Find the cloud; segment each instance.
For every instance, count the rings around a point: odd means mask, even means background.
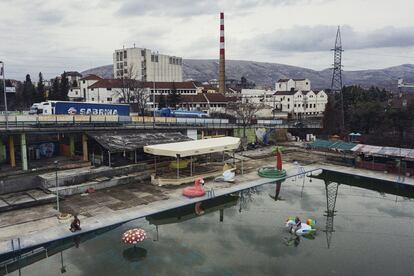
[[[261,47],[273,51],[302,52],[327,51],[334,47],[337,26],[316,25],[318,26],[297,26],[287,29],[279,29],[267,34],[255,38],[254,40],[260,42]],[[409,47],[414,45],[414,27],[400,27],[400,28],[389,26],[370,31],[360,32],[355,31],[352,27],[346,25],[341,27],[342,42],[344,50],[393,47]]]
[[[182,17],[203,15],[215,13],[219,11],[237,11],[242,12],[249,9],[261,6],[270,6],[287,5],[310,2],[312,0],[273,0],[269,1],[261,0],[216,0],[204,1],[182,0],[171,1],[167,0],[150,1],[144,0],[129,0],[123,2],[118,11],[119,15],[129,16],[146,15]]]

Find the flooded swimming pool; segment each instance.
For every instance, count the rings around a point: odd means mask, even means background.
[[[199,206],[188,206],[136,220],[112,229],[104,229],[98,233],[92,233],[75,239],[67,240],[48,245],[47,259],[42,252],[17,260],[8,266],[11,275],[20,275],[57,275],[63,273],[69,275],[298,275],[412,275],[412,257],[414,253],[414,214],[414,187],[324,171],[326,172],[316,177],[289,179],[281,183],[265,185],[238,193],[205,201]],[[315,237],[295,238],[283,227],[288,216],[297,216],[302,219],[311,218],[317,220]],[[135,226],[145,229],[149,237],[134,250],[132,246],[122,244],[121,237],[123,232]]]

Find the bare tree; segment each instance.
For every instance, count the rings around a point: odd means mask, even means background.
[[[228,111],[232,113],[241,123],[243,128],[243,138],[247,137],[246,136],[246,128],[253,123],[253,119],[254,119],[257,112],[265,107],[262,103],[258,104],[258,103],[243,102],[237,101],[239,102],[233,102],[229,103],[227,107]]]
[[[127,70],[127,71],[123,76],[121,80],[122,81],[121,88],[115,92],[120,99],[121,102],[127,103],[131,105],[138,111],[140,115],[144,115],[146,110],[148,99],[149,101],[150,94],[144,86],[144,84],[138,76],[134,66],[130,65]]]

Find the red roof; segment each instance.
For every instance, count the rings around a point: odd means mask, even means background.
[[[156,91],[158,89],[164,89],[171,90],[175,87],[176,90],[180,89],[196,90],[196,87],[193,82],[155,82],[155,87]],[[88,87],[91,88],[121,88],[125,86],[125,81],[134,81],[136,80],[111,79],[100,79],[95,83]],[[138,80],[137,82],[143,85],[141,87],[153,89],[154,85],[154,83],[152,82],[146,82],[140,83]]]
[[[195,90],[196,88],[195,84],[191,81],[186,81],[188,82],[155,82],[155,88],[158,89],[173,89],[175,86],[175,89],[191,89]],[[154,82],[144,82],[144,87],[153,88],[154,86]]]
[[[289,91],[277,91],[273,94],[276,95],[293,95],[299,91],[297,90],[291,90]]]
[[[220,93],[207,93],[203,95],[207,98],[210,103],[225,103],[229,101],[229,99],[222,94]]]
[[[84,77],[80,79],[82,80],[101,80],[102,78],[98,76],[93,74],[90,74]]]
[[[180,95],[180,103],[207,103],[207,101],[203,94],[198,94],[194,95]],[[156,95],[155,100],[157,102],[161,101],[160,100],[161,95]],[[168,100],[168,94],[165,94],[164,97],[166,97],[167,102]],[[152,97],[151,98],[152,100]]]
[[[214,104],[219,103],[225,103],[229,102],[236,101],[236,98],[232,97],[225,97],[224,95],[216,93],[210,93],[206,94],[186,95],[180,95],[180,102],[181,104],[190,103]],[[158,104],[160,101],[161,95],[156,95],[155,100]],[[167,102],[168,100],[168,94],[165,94],[164,96],[166,100]],[[151,99],[152,101],[152,96]]]
[[[120,88],[124,87],[122,79],[100,79],[95,83],[89,86],[88,88]]]

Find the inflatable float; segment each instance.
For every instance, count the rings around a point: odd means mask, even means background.
[[[187,197],[193,198],[194,197],[200,197],[205,195],[205,191],[203,187],[201,186],[204,184],[204,180],[201,178],[199,178],[195,180],[194,186],[184,188],[182,194]]]
[[[223,176],[219,176],[214,179],[217,182],[234,182],[235,178],[235,171],[234,173],[235,168],[227,170],[225,170],[222,175]]]
[[[281,178],[286,176],[286,172],[287,171],[282,168],[282,162],[281,147],[275,147],[274,151],[276,155],[276,167],[265,167],[259,168],[258,173],[259,177],[270,178]]]
[[[316,221],[312,219],[308,219],[304,222],[301,222],[301,228],[299,229],[295,232],[294,227],[296,225],[295,221],[295,217],[289,217],[286,222],[286,228],[291,229],[292,233],[292,234],[301,235],[305,235],[314,234],[316,231],[315,227]]]

